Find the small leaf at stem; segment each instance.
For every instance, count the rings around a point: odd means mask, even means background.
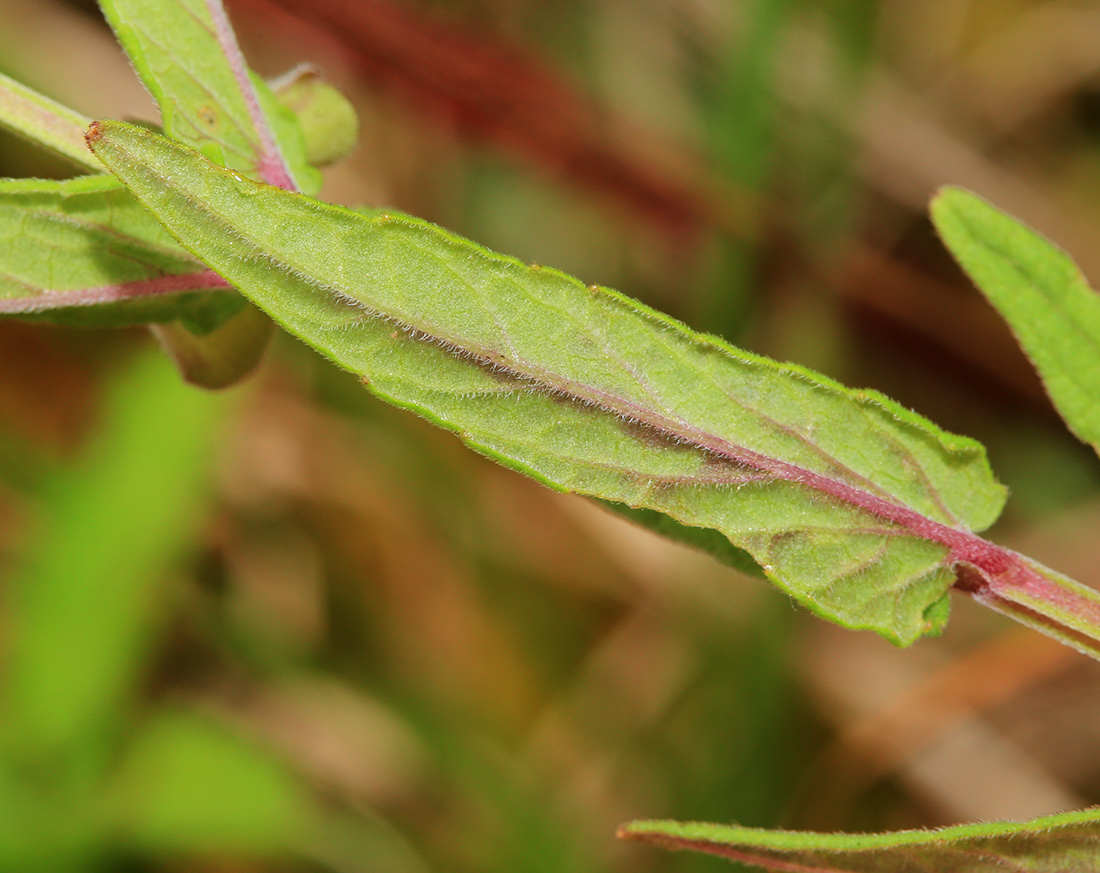
[[[346,97],[322,79],[315,69],[309,66],[300,66],[270,84],[279,101],[293,111],[299,120],[304,138],[306,158],[313,166],[323,166],[334,163],[352,151],[358,139],[358,118],[354,108]]]
[[[417,219],[390,213],[362,214],[273,188],[217,167],[196,152],[144,128],[117,122],[94,123],[87,138],[94,151],[183,244],[289,330],[357,375],[377,394],[459,433],[472,447],[553,487],[665,513],[685,525],[715,529],[755,558],[773,580],[811,609],[846,626],[873,629],[901,645],[942,626],[955,563],[978,562],[987,573],[1005,569],[1005,555],[971,533],[990,524],[1002,507],[1005,490],[993,479],[980,444],[948,433],[874,392],[852,391],[800,367],[774,363],[701,335],[608,289],[587,286],[563,274],[497,255]]]
[[[150,325],[153,335],[172,359],[183,378],[191,384],[208,389],[218,389],[230,387],[252,372],[259,364],[274,328],[271,320],[251,304],[246,302],[242,309],[208,333],[198,334],[178,322],[160,325]]]
[[[1046,239],[968,191],[944,187],[931,202],[931,216],[940,236],[972,280],[1003,316],[1038,371],[1055,406],[1071,430],[1100,453],[1100,299],[1069,256]]]

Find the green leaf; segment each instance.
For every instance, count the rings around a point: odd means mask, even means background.
[[[99,173],[102,167],[87,148],[84,139],[84,132],[91,120],[0,73],[0,124],[12,131],[70,161],[82,169]]]
[[[304,162],[305,147],[301,132],[290,110],[279,118],[279,143],[270,128],[271,114],[280,104],[265,85],[247,70],[219,0],[101,0],[103,11],[135,68],[159,106],[167,135],[193,146],[227,166],[272,183],[295,186],[287,175],[286,158],[296,157],[296,166],[289,168],[295,177],[303,174],[316,186],[317,173]],[[282,154],[278,146],[290,147]]]
[[[221,163],[283,187],[315,191],[321,187],[321,174],[307,162],[305,141],[298,119],[245,64],[220,0],[105,0],[100,4],[126,52],[160,108],[165,132],[177,139],[195,146]],[[185,319],[182,328],[168,326],[155,331],[158,339],[179,367],[185,379],[203,387],[222,388],[248,375],[260,361],[272,329],[253,313],[245,310],[237,313],[232,321],[211,332],[188,330],[191,326]]]
[[[160,713],[136,736],[111,792],[117,829],[127,836],[129,844],[154,854],[285,851],[300,842],[310,823],[310,805],[304,789],[272,755],[204,718],[177,711]]]
[[[1078,437],[1100,451],[1100,298],[1068,255],[1040,235],[973,194],[958,188],[943,188],[931,202],[931,216],[940,236],[975,284],[1003,316],[1038,371],[1051,398],[1067,425]]]
[[[242,308],[245,302],[183,249],[114,177],[98,175],[62,181],[0,180],[0,315],[79,326],[118,326],[183,318],[199,326],[222,320]],[[216,287],[222,290],[193,293]]]
[[[977,442],[949,434],[877,393],[851,390],[800,367],[775,363],[700,334],[609,289],[587,286],[561,273],[500,256],[417,219],[390,213],[365,215],[258,183],[216,166],[197,153],[148,130],[114,121],[94,124],[88,139],[94,151],[183,244],[295,335],[361,377],[372,392],[455,431],[474,448],[551,486],[664,513],[686,525],[717,530],[755,559],[776,583],[815,611],[849,627],[870,628],[903,645],[942,626],[955,563],[967,561],[990,573],[1005,571],[1007,557],[972,533],[994,521],[1005,499]]]
[[[769,870],[823,873],[915,873],[935,870],[956,873],[997,873],[1008,870],[1024,873],[1065,873],[1095,870],[1100,866],[1100,808],[1043,817],[1026,823],[1004,822],[965,825],[930,831],[908,831],[880,834],[829,834],[778,831],[711,824],[664,821],[639,821],[623,826],[618,833],[621,838],[651,843],[669,849],[705,852]]]

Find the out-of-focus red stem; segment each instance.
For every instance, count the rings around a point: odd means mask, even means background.
[[[739,224],[737,198],[732,190],[725,196],[702,190],[704,182],[663,172],[630,147],[630,135],[620,119],[609,125],[609,117],[561,76],[526,54],[492,37],[446,24],[412,5],[378,0],[235,0],[234,7],[264,21],[282,21],[285,28],[319,28],[340,44],[366,78],[470,138],[491,142],[517,153],[582,185],[608,194],[632,212],[642,214],[676,237],[691,236],[705,223],[729,227]]]

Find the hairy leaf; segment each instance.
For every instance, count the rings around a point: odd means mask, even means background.
[[[1026,823],[1003,822],[957,826],[933,831],[906,831],[882,834],[829,834],[777,831],[712,824],[647,821],[632,822],[619,830],[619,837],[651,843],[670,849],[705,852],[769,870],[811,873],[922,873],[934,870],[955,873],[999,873],[1009,870],[1021,873],[1088,873],[1100,867],[1100,808],[1043,817]]]
[[[1078,437],[1100,451],[1100,299],[1069,256],[1046,239],[973,194],[958,188],[943,188],[931,203],[931,215],[939,234],[976,285],[1003,316],[1038,371],[1051,398],[1067,425]]]
[[[0,314],[73,325],[116,326],[183,318],[200,330],[240,309],[244,302],[237,294],[226,293],[225,283],[184,250],[114,177],[99,175],[63,181],[0,180]],[[197,294],[192,292],[219,287],[223,290]]]
[[[875,392],[850,390],[800,367],[775,363],[700,334],[609,289],[585,285],[557,271],[498,255],[417,219],[390,213],[365,215],[257,183],[149,130],[118,122],[94,124],[88,139],[94,151],[183,244],[293,333],[360,377],[373,392],[455,431],[473,447],[554,487],[665,513],[685,525],[716,529],[751,555],[774,581],[812,609],[849,627],[870,628],[901,644],[942,627],[954,562],[986,560],[995,548],[972,535],[999,514],[1005,493],[992,477],[981,445],[944,431]]]
[[[315,184],[316,174],[304,162],[304,145],[292,113],[278,104],[268,88],[247,70],[219,0],[101,0],[103,10],[137,72],[159,106],[166,134],[189,144],[227,166],[285,187],[295,187],[284,162],[289,156],[299,159],[294,173],[305,172]],[[277,144],[269,126],[274,117],[279,120],[283,140]],[[290,154],[280,153],[279,146],[290,146]]]

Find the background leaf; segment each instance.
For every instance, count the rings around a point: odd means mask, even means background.
[[[1049,241],[968,191],[946,187],[932,200],[931,215],[941,237],[979,289],[1008,322],[1017,339],[1038,370],[1049,395],[1072,432],[1100,452],[1100,299],[1071,258]]]
[[[191,541],[207,495],[210,458],[227,412],[229,398],[210,397],[182,384],[162,359],[145,355],[116,384],[111,408],[102,428],[80,464],[46,484],[43,504],[41,541],[12,585],[20,629],[11,647],[7,676],[8,730],[32,759],[72,746],[86,734],[111,737],[133,696],[136,679],[147,667],[147,646],[163,613],[165,575]]]
[[[185,712],[167,711],[157,714],[139,730],[110,788],[116,827],[130,844],[153,855],[264,852],[286,851],[305,840],[309,807],[297,781],[265,751],[210,720]]]

